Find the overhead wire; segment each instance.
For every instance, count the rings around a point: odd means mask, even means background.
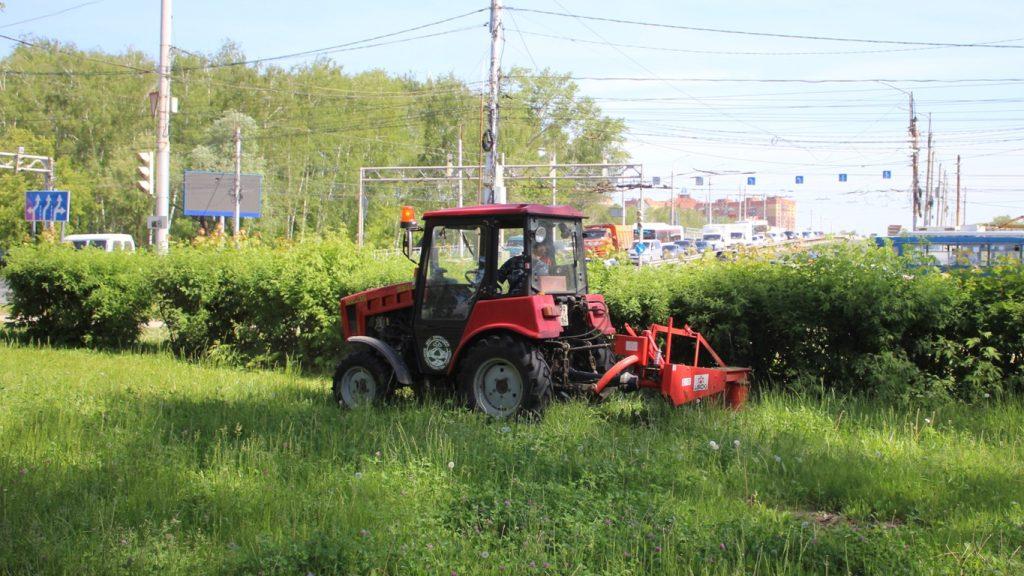
[[[213,64],[189,68],[183,68],[183,70],[194,69],[192,70],[242,66],[311,55],[344,51],[362,44],[366,44],[435,26],[460,19],[489,10],[489,8],[481,8],[464,13],[396,31],[325,47],[285,54],[233,62]],[[461,31],[461,29],[421,36],[423,38]],[[374,46],[386,45],[383,43],[379,43]]]
[[[999,43],[961,43],[871,39],[857,38],[750,31],[649,22],[635,20],[594,16],[546,10],[505,6],[507,10],[585,20],[659,28],[725,34],[780,38],[806,40],[877,44],[942,47],[973,48],[1024,49],[1024,45],[1011,45]],[[1024,38],[1017,38],[1006,41],[1008,42],[1024,40]]]
[[[15,26],[48,18],[64,14],[84,7],[101,3],[104,0],[91,0],[76,5],[53,12],[30,18],[25,19],[0,26],[0,29],[10,28]]]

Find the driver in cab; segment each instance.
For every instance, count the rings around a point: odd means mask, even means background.
[[[497,271],[497,279],[499,283],[508,282],[508,294],[520,294],[524,292],[527,273],[526,256],[521,254],[508,259]],[[544,242],[533,244],[530,264],[536,276],[548,275],[553,265],[553,261],[551,257],[551,246]]]

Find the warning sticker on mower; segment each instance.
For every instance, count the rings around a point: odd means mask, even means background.
[[[708,389],[709,377],[707,374],[699,374],[694,376],[694,392],[704,391]]]

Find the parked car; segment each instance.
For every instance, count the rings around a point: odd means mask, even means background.
[[[662,245],[662,259],[678,259],[686,255],[686,253],[680,246],[673,242],[674,243],[666,243]]]
[[[515,235],[507,238],[504,250],[508,252],[510,257],[521,255],[523,252],[524,240],[523,235]]]
[[[785,230],[783,234],[786,240],[794,240],[799,238],[799,236],[795,231],[789,230]]]
[[[646,262],[654,262],[662,259],[663,246],[660,240],[645,240],[643,241],[637,241],[633,243],[628,252],[630,260],[635,264]]]
[[[75,249],[96,248],[109,252],[120,251],[128,251],[133,252],[136,248],[133,237],[127,234],[74,234],[66,236],[62,241],[71,244]]]

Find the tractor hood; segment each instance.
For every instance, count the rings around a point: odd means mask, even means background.
[[[397,298],[400,293],[405,292],[412,292],[414,284],[411,282],[408,282],[376,288],[370,289],[355,293],[342,298],[339,303],[343,306],[362,302],[366,302],[372,307],[375,302],[382,302],[392,298]]]
[[[407,282],[363,291],[345,297],[340,300],[339,305],[343,333],[345,338],[366,334],[366,319],[379,314],[413,306],[413,282]]]

